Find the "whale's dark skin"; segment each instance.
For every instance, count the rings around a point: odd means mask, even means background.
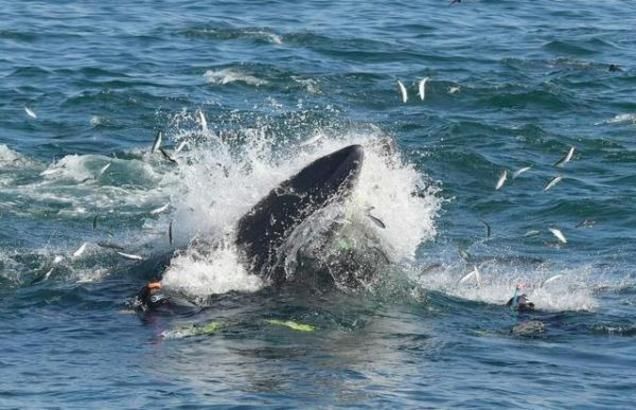
[[[299,224],[314,213],[333,201],[344,199],[355,185],[364,160],[364,151],[361,145],[351,145],[316,160],[308,165],[295,175],[283,182],[262,199],[246,214],[238,222],[236,243],[243,252],[252,271],[271,281],[275,285],[281,285],[285,280],[285,274],[280,266],[277,266],[277,251]]]

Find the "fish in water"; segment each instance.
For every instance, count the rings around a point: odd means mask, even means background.
[[[549,181],[544,188],[544,192],[549,190],[555,186],[557,184],[563,179],[563,177],[559,175],[560,176],[556,176]]]
[[[477,267],[477,266],[474,265],[474,269],[466,275],[460,279],[459,283],[461,284],[464,283],[474,276],[475,280],[475,281],[478,286],[478,288],[481,284],[481,278],[480,273]]]
[[[98,173],[98,176],[100,176],[102,175],[108,170],[112,163],[110,162],[107,163],[107,164],[102,167]]]
[[[573,145],[568,151],[564,157],[563,157],[553,165],[556,167],[561,167],[567,163],[570,162],[573,156],[575,151],[575,147]]]
[[[401,94],[402,102],[405,103],[408,101],[408,95],[407,90],[403,83],[399,80],[397,80],[398,87]]]
[[[495,189],[498,190],[502,188],[507,179],[508,172],[506,171],[508,170],[504,170],[501,174],[497,182]]]
[[[387,228],[386,227],[385,223],[380,219],[377,217],[376,217],[369,212],[367,213],[367,217],[373,221],[377,226],[383,229]]]
[[[207,121],[204,114],[201,110],[198,110],[197,113],[198,121],[201,127],[204,131],[207,130],[208,126],[207,125]]]
[[[150,214],[153,215],[159,214],[165,211],[169,208],[170,204],[171,203],[166,203],[166,204],[158,208],[154,209],[150,211]]]
[[[151,153],[155,153],[159,148],[161,146],[162,140],[163,135],[161,131],[158,131],[154,141],[153,145],[151,149]]]
[[[418,93],[420,97],[420,98],[423,102],[425,100],[426,92],[426,84],[429,79],[430,78],[426,77],[421,80],[420,80],[418,88]]]
[[[33,119],[37,119],[37,116],[35,112],[28,107],[24,107],[24,111],[25,111],[27,115]]]
[[[118,251],[116,253],[125,258],[131,260],[135,260],[140,261],[144,259],[144,258],[138,255],[125,253]]]
[[[567,242],[567,240],[563,233],[558,229],[556,228],[548,228],[549,230],[561,243],[566,244]]]
[[[169,161],[174,164],[177,164],[177,161],[172,157],[169,154],[164,148],[159,148],[159,150],[163,156],[163,157]]]
[[[84,252],[88,244],[87,242],[86,242],[82,244],[72,255],[73,258],[77,258],[81,256]]]
[[[528,171],[533,167],[531,166],[527,166],[522,168],[521,168],[513,173],[512,178],[512,179],[516,179],[518,177],[522,174]]]

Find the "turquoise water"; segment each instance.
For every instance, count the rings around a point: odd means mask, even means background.
[[[619,1],[464,1],[450,7],[446,1],[398,2],[227,2],[211,5],[187,2],[3,2],[0,26],[0,252],[0,408],[190,408],[218,406],[321,407],[627,408],[634,404],[636,269],[636,153],[635,4]],[[368,151],[359,187],[346,211],[353,227],[379,237],[392,261],[365,290],[273,290],[243,267],[232,247],[209,248],[204,245],[231,236],[237,219],[273,187],[313,159],[350,143],[362,143]],[[137,315],[129,306],[130,299],[149,278],[162,273],[165,260],[171,262],[163,281],[193,300],[197,307],[178,315]],[[503,306],[520,283],[539,310],[519,316]],[[158,130],[177,165],[149,151]],[[112,242],[145,260],[136,263],[97,243]],[[376,141],[394,139],[398,153],[383,159]],[[298,331],[275,322],[290,320],[315,327],[312,331]],[[383,230],[363,214],[370,206],[387,227]],[[553,166],[574,146],[572,160],[558,168]],[[419,82],[427,76],[424,101],[417,95]],[[409,100],[404,104],[396,81],[405,84]],[[546,183],[559,174],[564,179],[546,192]],[[494,189],[504,169],[508,175],[502,189]],[[541,322],[542,327],[523,331],[529,320]],[[568,243],[561,243],[548,229],[561,231]],[[530,165],[530,169],[513,180],[512,173]],[[166,236],[172,220],[174,245]]]

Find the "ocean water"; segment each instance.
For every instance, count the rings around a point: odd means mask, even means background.
[[[1,1],[0,48],[0,408],[41,408],[378,407],[391,408],[630,408],[636,398],[636,142],[635,2],[467,0],[451,6],[444,0],[341,2],[231,1],[219,3],[142,1],[133,2]],[[238,218],[275,186],[314,159],[351,143],[361,143],[367,152],[359,183],[342,210],[350,226],[380,242],[392,263],[378,270],[375,281],[359,289],[275,289],[244,266],[231,240]],[[164,286],[189,297],[193,308],[174,315],[139,315],[129,302],[146,280],[163,274]],[[518,314],[503,306],[519,284],[538,309],[532,314]],[[150,149],[158,131],[175,164]],[[102,243],[113,243],[144,261],[126,259]],[[394,140],[396,151],[388,154],[379,148],[385,140]],[[313,235],[298,233],[298,244],[310,243]],[[396,81],[403,82],[409,98],[404,103]],[[573,146],[571,161],[554,166]],[[546,192],[546,184],[557,175],[563,178]],[[495,188],[504,170],[507,178],[500,189]],[[423,100],[417,91],[426,77]],[[549,231],[559,229],[566,244]]]

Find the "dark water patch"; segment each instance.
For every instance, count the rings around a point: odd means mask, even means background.
[[[555,53],[563,54],[567,54],[577,56],[586,56],[596,54],[597,52],[592,45],[576,41],[553,40],[546,43],[543,47],[548,50]]]

